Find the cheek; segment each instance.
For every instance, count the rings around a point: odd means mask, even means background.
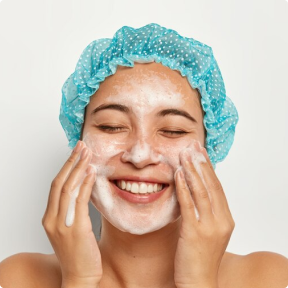
[[[186,148],[189,147],[194,140],[198,140],[198,141],[202,142],[202,139],[198,139],[200,138],[196,136],[192,138],[184,138],[182,139],[180,138],[172,142],[171,140],[167,141],[163,141],[157,148],[157,152],[162,155],[163,163],[163,171],[172,167],[175,173],[176,169],[180,167],[180,161],[179,156],[181,151]]]
[[[189,145],[190,141],[188,140],[179,140],[181,141],[176,141],[173,143],[162,143],[161,147],[159,147],[157,152],[161,154],[162,156],[163,168],[161,168],[163,172],[166,171],[164,172],[170,173],[171,176],[171,167],[173,171],[173,174],[180,165],[180,162],[179,155],[182,150]]]
[[[93,155],[92,159],[92,163],[102,164],[106,164],[108,161],[110,159],[118,154],[122,153],[124,151],[125,143],[118,140],[108,135],[86,133],[84,137],[83,138],[83,142],[85,142],[86,146],[92,151]]]

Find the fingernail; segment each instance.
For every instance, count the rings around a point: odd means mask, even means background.
[[[182,169],[182,166],[179,166],[174,173],[174,181],[178,176],[179,171],[183,170]]]
[[[82,152],[81,153],[80,159],[82,159],[82,160],[86,158],[88,154],[88,149],[87,148],[83,148]]]
[[[197,151],[202,153],[201,147],[202,149],[202,147],[199,141],[196,140],[194,143],[194,147],[195,147]]]
[[[189,148],[186,149],[181,151],[180,154],[182,156],[183,160],[186,160],[191,159],[191,152],[192,152],[191,147],[189,151],[188,149]]]
[[[78,140],[78,141],[76,145],[73,150],[73,153],[78,153],[79,152],[81,148],[81,144],[82,142]]]
[[[180,171],[180,168],[178,172],[180,179],[184,180],[182,179],[184,179],[184,174],[182,168]]]
[[[94,173],[95,173],[95,168],[93,166],[89,165],[88,169],[87,167],[87,173],[86,171],[87,175]]]
[[[203,146],[201,149],[201,151],[205,156],[209,158],[207,151]]]

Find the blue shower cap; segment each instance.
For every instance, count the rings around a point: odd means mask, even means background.
[[[233,144],[236,125],[238,121],[238,113],[232,101],[227,97],[223,80],[221,73],[213,54],[212,48],[194,39],[181,36],[174,30],[166,28],[154,23],[136,29],[125,25],[115,33],[112,39],[104,38],[92,41],[83,51],[77,63],[75,70],[65,82],[62,88],[62,98],[59,119],[69,141],[69,147],[73,148],[80,138],[82,126],[84,121],[85,108],[88,104],[92,95],[98,90],[100,84],[107,77],[115,73],[118,65],[133,67],[135,62],[146,63],[155,61],[180,72],[182,76],[186,76],[191,86],[199,91],[201,96],[201,102],[204,113],[203,122],[207,132],[206,141],[206,149],[214,168],[217,163],[224,160]]]

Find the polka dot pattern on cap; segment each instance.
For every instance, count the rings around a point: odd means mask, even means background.
[[[133,67],[135,62],[144,63],[155,61],[180,72],[182,76],[186,76],[192,88],[198,89],[201,95],[202,108],[205,113],[203,122],[207,132],[206,143],[206,148],[214,168],[217,163],[224,160],[233,144],[236,125],[238,121],[238,112],[231,99],[227,97],[223,80],[220,70],[212,52],[212,48],[194,39],[181,36],[174,30],[163,27],[155,23],[152,23],[136,29],[125,25],[115,33],[112,39],[106,38],[95,40],[88,45],[81,54],[74,71],[65,82],[62,88],[62,98],[59,119],[69,141],[69,145],[72,149],[79,140],[84,119],[85,108],[89,102],[90,98],[98,89],[100,84],[107,77],[115,73],[118,65]]]

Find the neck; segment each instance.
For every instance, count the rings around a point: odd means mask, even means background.
[[[99,248],[102,256],[103,276],[101,283],[103,287],[123,287],[127,288],[134,287],[154,287],[152,288],[174,287],[174,260],[179,234],[179,220],[166,226],[158,231],[142,235],[135,235],[123,232],[117,229],[113,226],[102,216],[102,224],[101,239],[99,242]]]

